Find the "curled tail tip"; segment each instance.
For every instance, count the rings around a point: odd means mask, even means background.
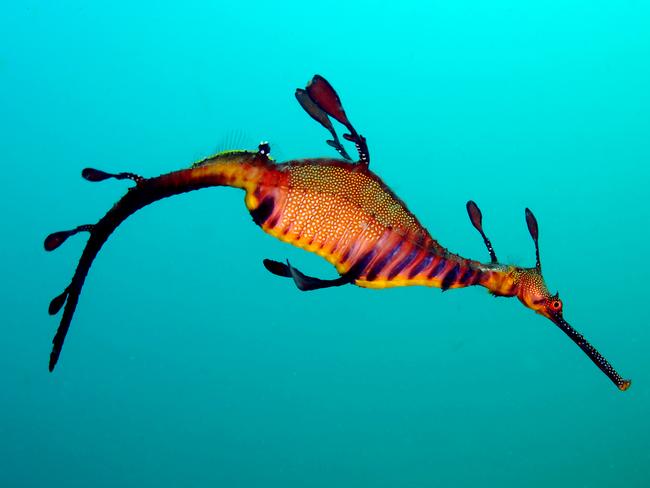
[[[54,369],[57,363],[59,355],[59,352],[54,349],[53,349],[50,355],[49,363],[48,367],[50,374]]]
[[[52,347],[49,360],[49,372],[53,371],[59,359],[69,328],[77,303],[78,294],[73,291],[69,292],[69,293],[62,319],[52,340]]]

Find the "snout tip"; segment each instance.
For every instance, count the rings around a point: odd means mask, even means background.
[[[618,385],[618,389],[621,391],[626,391],[631,385],[631,380],[622,380],[622,382]]]

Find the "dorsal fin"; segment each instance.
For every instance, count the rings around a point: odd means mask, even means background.
[[[242,150],[228,150],[220,152],[191,165],[191,168],[195,168],[220,162],[241,163],[250,162],[256,159],[259,161],[259,157],[264,158],[269,161],[273,161],[270,155],[270,147],[268,142],[261,142],[258,147],[258,151]]]
[[[257,155],[257,152],[246,150],[226,150],[194,163],[190,166],[193,168],[199,167],[214,163],[221,162],[225,160],[232,162],[245,162],[250,160]]]

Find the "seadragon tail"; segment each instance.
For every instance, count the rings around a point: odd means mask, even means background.
[[[79,226],[73,230],[55,232],[45,238],[44,247],[46,251],[51,251],[59,247],[68,237],[81,232],[89,232],[89,238],[79,260],[71,281],[64,291],[50,302],[49,313],[56,316],[63,307],[62,318],[52,342],[53,344],[49,362],[49,370],[52,371],[56,365],[73,318],[85,280],[96,256],[110,236],[124,220],[142,208],[167,197],[213,186],[230,186],[244,189],[249,193],[254,190],[257,183],[271,162],[268,156],[268,144],[262,144],[257,152],[247,151],[231,151],[214,156],[198,163],[187,169],[176,171],[152,178],[146,178],[130,173],[121,173],[113,174],[90,168],[83,169],[82,175],[87,181],[97,182],[112,178],[132,180],[135,184],[96,224]]]

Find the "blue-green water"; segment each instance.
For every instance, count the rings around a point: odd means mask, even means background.
[[[0,23],[0,155],[2,162],[2,337],[0,407],[0,486],[130,487],[153,486],[311,487],[650,486],[650,383],[648,285],[650,118],[650,7],[643,1],[461,2],[400,2],[387,8],[374,2],[221,3],[217,2],[15,2],[4,5]],[[85,239],[78,236],[50,255],[43,252],[42,239],[50,232],[96,221],[124,193],[125,182],[87,183],[78,176],[83,166],[153,175],[182,167],[224,146],[223,140],[240,139],[251,147],[267,138],[277,159],[335,154],[324,142],[327,134],[300,109],[292,94],[316,72],[325,75],[340,93],[351,120],[369,142],[373,166],[442,244],[466,256],[486,259],[486,253],[463,208],[470,197],[481,205],[486,228],[501,260],[529,266],[535,261],[522,210],[530,205],[540,221],[542,261],[548,286],[561,292],[567,316],[634,385],[621,394],[555,326],[511,300],[490,298],[482,288],[447,292],[422,287],[375,291],[350,286],[305,294],[263,269],[262,258],[289,259],[310,274],[336,276],[322,260],[264,235],[252,222],[236,189],[209,189],[160,202],[129,219],[108,242],[91,271],[59,365],[52,375],[47,370],[50,342],[59,320],[47,315],[47,304],[68,284]]]

